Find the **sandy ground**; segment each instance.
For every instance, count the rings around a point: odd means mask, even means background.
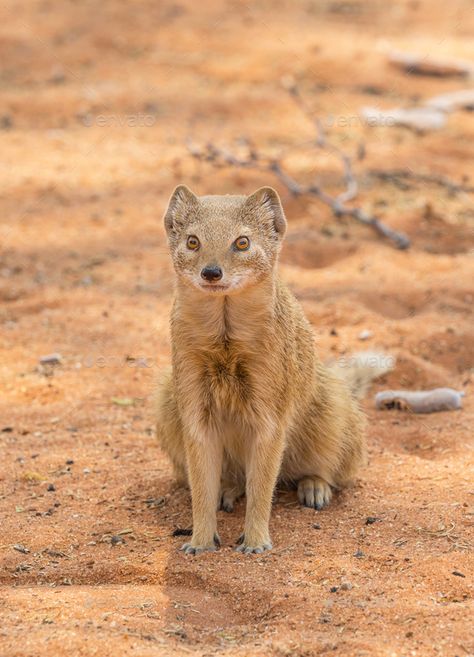
[[[389,68],[382,53],[385,44],[429,54],[472,57],[473,6],[466,0],[392,2],[189,2],[8,2],[0,7],[1,108],[0,299],[1,462],[0,467],[0,654],[4,657],[83,655],[293,655],[465,656],[474,654],[473,606],[474,485],[473,468],[473,196],[430,183],[396,186],[369,173],[407,167],[473,185],[474,122],[469,112],[454,112],[441,132],[418,135],[403,128],[362,126],[356,112],[364,105],[406,106],[432,95],[469,86],[465,80],[414,77]],[[319,201],[293,198],[279,185],[289,220],[289,232],[280,269],[314,324],[317,346],[324,359],[368,346],[382,348],[398,357],[397,369],[374,387],[366,400],[370,462],[354,488],[338,495],[330,508],[319,513],[299,507],[292,492],[277,492],[271,525],[275,550],[262,556],[245,557],[231,550],[243,524],[243,502],[232,515],[218,514],[223,548],[214,554],[189,559],[177,550],[183,540],[172,533],[191,524],[189,494],[174,485],[169,466],[154,441],[151,396],[158,373],[169,361],[168,319],[173,279],[161,222],[165,202],[175,183],[185,181],[199,193],[248,192],[275,181],[266,175],[211,167],[190,160],[183,145],[186,136],[225,143],[247,134],[264,149],[277,150],[312,139],[312,128],[280,87],[280,77],[291,74],[298,80],[311,107],[326,120],[332,140],[353,155],[364,142],[367,157],[355,166],[362,186],[358,201],[410,236],[413,248],[402,253],[350,219],[335,219]],[[373,410],[373,392],[390,387],[434,387],[442,384],[466,391],[463,411],[422,416]],[[336,189],[340,168],[334,157],[303,150],[292,154],[288,164],[300,177],[315,175],[329,188]],[[60,352],[61,364],[40,366],[40,356]],[[357,338],[364,328],[373,333],[365,344]]]

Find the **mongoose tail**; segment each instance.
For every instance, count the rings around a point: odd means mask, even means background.
[[[372,381],[393,369],[395,364],[395,357],[382,352],[370,351],[363,352],[359,352],[347,357],[341,357],[337,361],[330,364],[330,368],[345,380],[356,398],[360,398],[364,397]]]

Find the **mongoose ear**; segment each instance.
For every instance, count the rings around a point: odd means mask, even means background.
[[[273,229],[276,235],[279,239],[283,238],[286,231],[287,223],[281,202],[278,193],[273,188],[265,186],[260,188],[248,197],[246,204],[254,211],[259,219],[263,221],[270,222]]]
[[[194,206],[195,207],[198,202],[197,196],[184,184],[180,184],[176,188],[170,198],[164,218],[164,222],[165,228],[168,234],[177,227],[184,224],[190,208]]]

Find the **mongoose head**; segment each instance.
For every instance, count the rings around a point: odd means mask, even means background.
[[[196,196],[186,185],[179,185],[172,194],[164,219],[173,263],[178,277],[184,282],[204,294],[222,295],[235,294],[250,286],[254,285],[273,272],[286,228],[286,221],[278,193],[270,187],[262,187],[249,196]]]

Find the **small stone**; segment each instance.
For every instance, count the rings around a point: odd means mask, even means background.
[[[353,585],[349,582],[346,581],[341,583],[340,589],[346,591],[351,590],[353,587]]]
[[[359,333],[358,338],[359,340],[363,341],[367,340],[371,338],[373,334],[372,331],[368,330],[369,329],[364,329]]]
[[[39,361],[41,365],[57,365],[61,363],[62,359],[62,358],[61,354],[57,353],[51,353],[40,358]]]
[[[321,528],[320,524],[316,523],[313,523],[312,528],[318,530],[322,529]]]
[[[13,120],[10,114],[5,114],[0,117],[0,129],[4,130],[8,130],[12,128],[13,126]]]
[[[70,465],[74,464],[74,460],[73,459],[69,459],[67,460],[66,461],[66,465]]]
[[[111,538],[111,545],[114,546],[125,542],[122,536],[117,535],[113,535]]]
[[[354,554],[353,556],[357,558],[363,558],[365,555],[362,550],[358,549]]]
[[[333,593],[337,592],[338,591],[338,587],[337,586],[333,586],[330,588],[330,592]]]
[[[31,551],[23,545],[21,544],[15,544],[14,546],[13,544],[13,549],[24,554],[27,554]]]
[[[56,491],[55,485],[51,483],[49,485],[48,483],[47,490],[48,492],[52,492]]]
[[[52,83],[53,84],[58,85],[62,84],[66,81],[66,77],[61,67],[57,67],[52,73],[48,81]]]
[[[91,472],[91,470],[90,469],[86,467],[86,468],[83,469],[83,473],[86,474],[90,474]]]
[[[367,516],[365,523],[366,525],[370,525],[373,524],[379,520],[379,518],[370,516],[368,518]]]
[[[465,578],[466,576],[462,573],[460,571],[454,570],[456,571],[452,571],[452,574],[459,577]]]

